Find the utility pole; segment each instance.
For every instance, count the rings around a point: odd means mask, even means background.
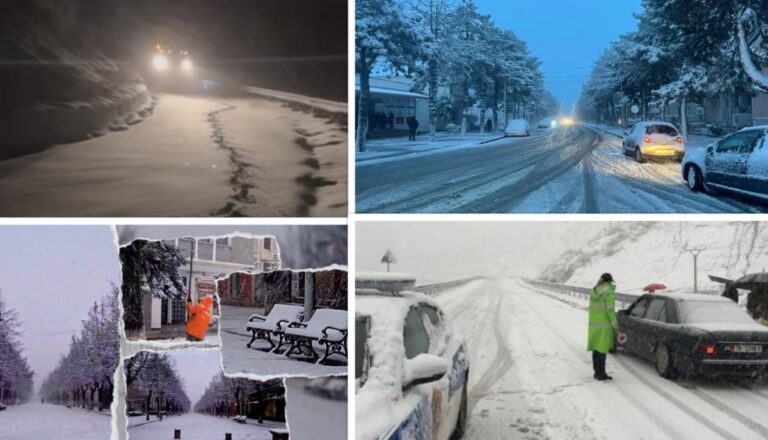
[[[693,256],[694,266],[694,278],[693,276],[694,284],[694,293],[698,293],[697,278],[697,262],[699,254],[703,251],[707,249],[705,248],[698,248],[690,249],[686,248],[685,250],[689,252]]]

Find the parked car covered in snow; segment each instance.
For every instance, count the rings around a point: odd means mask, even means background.
[[[620,329],[628,338],[620,348],[653,361],[657,371],[662,377],[673,378],[677,376],[724,376],[757,377],[768,373],[768,328],[757,323],[744,310],[731,300],[720,296],[697,294],[646,294],[637,299],[628,309],[618,311],[617,318]]]
[[[632,156],[638,162],[643,162],[647,157],[670,158],[681,161],[685,153],[685,148],[684,141],[675,126],[667,122],[653,121],[638,122],[629,130],[624,132],[623,147],[624,154]]]
[[[682,176],[689,188],[693,191],[705,191],[724,190],[768,201],[768,145],[765,145],[765,136],[768,126],[758,126],[745,128],[705,147],[686,152],[681,166]]]
[[[530,126],[527,120],[521,119],[516,119],[508,122],[508,123],[505,129],[505,136],[530,136]]]
[[[411,277],[395,274],[357,273],[356,278],[356,408],[357,426],[356,439],[361,440],[412,439],[418,440],[460,438],[466,429],[467,405],[467,383],[469,371],[469,361],[465,345],[451,330],[436,302],[428,296],[410,291],[416,281]]]
[[[557,126],[557,122],[554,118],[550,117],[546,117],[542,119],[541,119],[537,125],[538,128],[553,128]]]

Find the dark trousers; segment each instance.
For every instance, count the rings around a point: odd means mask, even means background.
[[[416,140],[416,128],[411,128],[409,134],[409,140]]]
[[[607,355],[603,353],[597,351],[593,351],[592,353],[593,367],[595,376],[601,376],[606,375],[606,359]]]

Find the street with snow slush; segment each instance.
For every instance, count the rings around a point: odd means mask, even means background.
[[[531,137],[512,137],[444,149],[410,150],[407,144],[386,154],[372,153],[358,153],[356,168],[356,207],[359,212],[500,213],[508,212],[529,213],[566,213],[579,212],[602,213],[704,213],[761,212],[766,208],[749,200],[733,198],[723,194],[694,193],[688,189],[682,179],[679,164],[673,161],[653,161],[638,163],[623,154],[621,138],[590,126],[576,126],[534,131]],[[702,148],[704,144],[691,143],[687,148]]]
[[[608,371],[614,381],[600,382],[593,379],[590,353],[586,350],[587,312],[583,302],[558,297],[533,287],[521,280],[503,278],[476,281],[436,296],[455,332],[466,341],[470,357],[469,400],[467,438],[503,438],[512,439],[553,438],[589,439],[634,438],[672,439],[687,438],[760,439],[768,437],[768,384],[764,379],[753,384],[724,381],[690,380],[672,381],[659,377],[651,363],[623,352],[608,356]]]
[[[22,156],[0,161],[0,213],[4,216],[89,216],[112,217],[137,216],[150,217],[223,216],[342,216],[347,212],[347,139],[345,118],[332,118],[276,101],[248,95],[233,97],[198,94],[158,94],[145,118],[94,135],[91,139],[66,145],[58,145]]]

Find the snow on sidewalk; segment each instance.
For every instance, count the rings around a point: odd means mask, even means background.
[[[161,421],[157,420],[146,423],[144,417],[130,417],[128,431],[131,440],[169,440],[173,438],[175,428],[181,430],[183,440],[223,440],[226,433],[232,433],[232,440],[268,440],[272,438],[269,429],[285,429],[285,424],[266,420],[262,426],[249,419],[247,424],[236,423],[230,418],[210,416],[196,413],[188,413],[183,415],[167,417]]]
[[[288,376],[297,376],[316,377],[347,374],[347,366],[334,366],[312,363],[290,358],[282,354],[277,354],[266,352],[256,349],[258,347],[268,347],[268,343],[263,340],[256,340],[250,349],[245,345],[251,340],[251,333],[244,329],[251,314],[261,312],[257,309],[244,307],[223,306],[220,335],[223,366],[226,374],[245,374],[263,377]],[[324,347],[317,346],[316,352],[322,349],[324,354]],[[287,350],[287,345],[282,347]],[[277,338],[272,338],[276,342]]]
[[[410,141],[405,137],[382,139],[371,139],[366,142],[366,152],[356,152],[356,166],[366,166],[440,153],[478,147],[490,142],[504,138],[503,134],[498,132],[484,134],[476,133],[470,133],[463,137],[459,134],[437,133],[435,142],[430,142],[428,134],[419,134],[416,141]]]
[[[67,408],[63,406],[48,404],[30,403],[18,406],[8,406],[7,410],[0,412],[0,440],[39,440],[46,439],[69,440],[102,440],[109,439],[111,435],[111,416],[109,410],[99,413],[77,408]]]

